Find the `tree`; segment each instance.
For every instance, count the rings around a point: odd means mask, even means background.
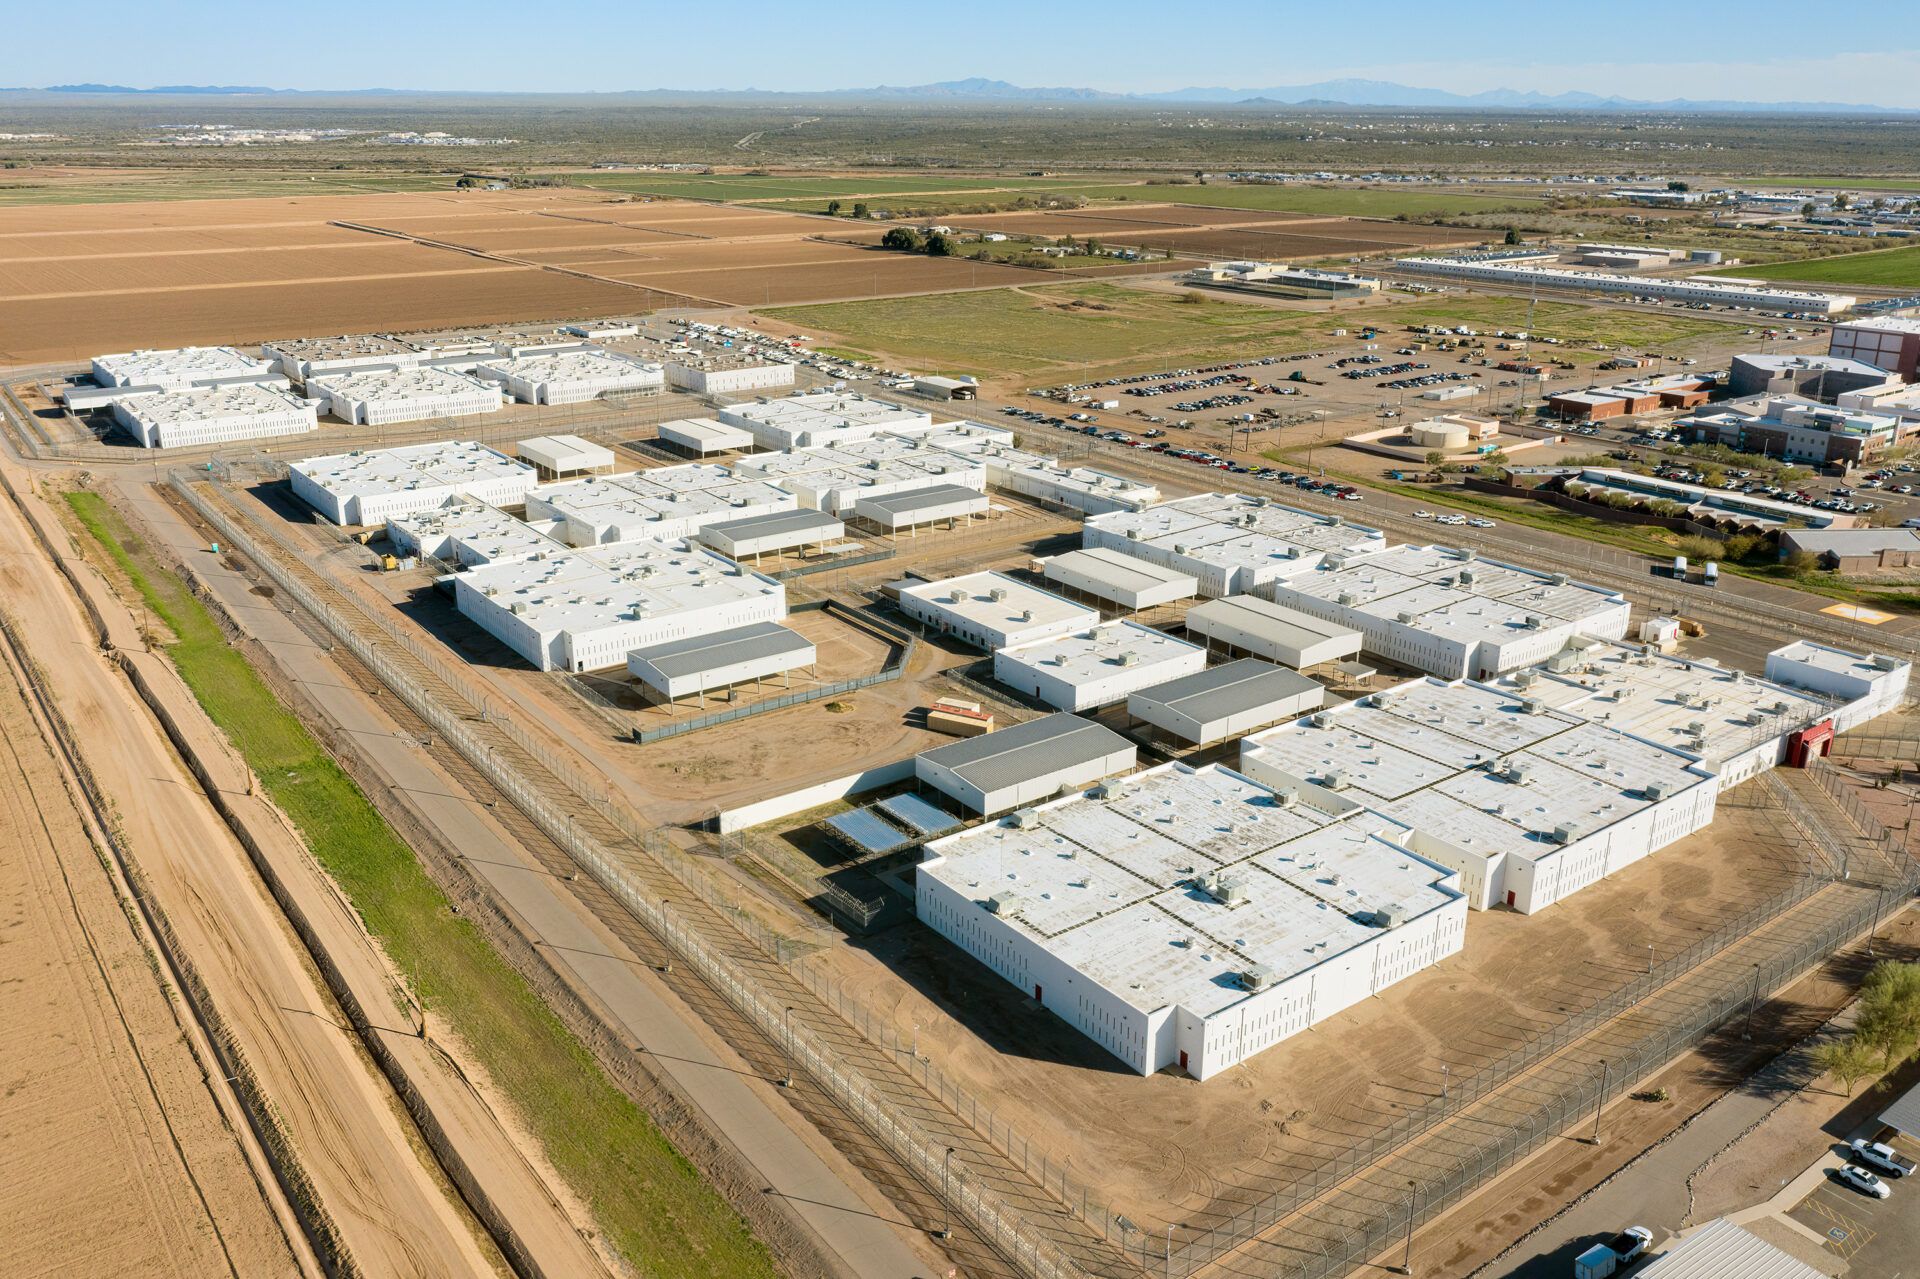
[[[1855,1039],[1864,1048],[1880,1057],[1882,1066],[1891,1068],[1899,1064],[1920,1041],[1920,965],[1886,960],[1876,965],[1863,984],[1859,1012],[1856,1022]]]
[[[1682,181],[1670,181],[1667,185],[1667,190],[1671,192],[1687,193],[1691,190],[1689,183]]]
[[[470,189],[477,185],[476,180],[470,176],[463,176],[457,181],[456,186],[461,189]]]
[[[907,252],[917,252],[923,245],[919,233],[909,227],[893,227],[886,231],[880,243],[882,247]]]
[[[1815,205],[1811,202],[1804,202],[1800,210],[1802,218],[1811,218],[1815,211]]]
[[[955,254],[957,246],[955,241],[946,234],[939,232],[934,232],[927,236],[925,243],[925,252],[931,256],[951,256]]]
[[[1429,450],[1425,455],[1425,461],[1428,466],[1433,467],[1437,467],[1445,461],[1444,453],[1439,450]]]
[[[1095,238],[1089,238],[1086,242],[1086,251],[1090,254],[1097,255],[1102,252],[1101,242]]]
[[[1796,549],[1788,554],[1782,562],[1790,575],[1796,578],[1803,578],[1818,568],[1818,558],[1813,552],[1802,549]]]
[[[1835,195],[1833,202],[1834,206],[1837,210],[1843,210],[1848,208],[1851,202],[1850,196],[1846,192],[1842,192]]]
[[[1814,1063],[1825,1073],[1830,1074],[1844,1087],[1845,1093],[1849,1097],[1858,1082],[1877,1071],[1873,1052],[1853,1038],[1821,1045],[1813,1054]]]
[[[870,206],[865,202],[855,202],[853,213],[853,217],[857,219],[869,219],[872,217]]]
[[[828,216],[839,216],[843,206],[839,200],[830,200],[826,207],[826,212]]]
[[[1516,246],[1523,243],[1522,235],[1518,228],[1510,227],[1506,231],[1504,241],[1505,245]]]

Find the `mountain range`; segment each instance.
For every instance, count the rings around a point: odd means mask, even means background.
[[[1248,89],[1196,86],[1154,93],[1118,93],[1081,87],[1026,87],[984,77],[910,86],[884,86],[804,92],[745,90],[638,90],[589,96],[811,100],[834,99],[913,101],[947,101],[1210,105],[1229,106],[1397,107],[1498,110],[1659,111],[1787,113],[1912,114],[1911,110],[1864,104],[1792,101],[1774,102],[1683,99],[1651,101],[1573,91],[1553,94],[1499,88],[1468,95],[1375,80],[1341,79],[1294,86]],[[77,84],[46,87],[45,92],[100,95],[297,96],[311,92],[250,86],[168,86],[140,89],[117,85]],[[333,94],[394,96],[414,93],[408,90],[368,89],[326,92]]]

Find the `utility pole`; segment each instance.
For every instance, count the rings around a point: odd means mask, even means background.
[[[1596,1103],[1594,1129],[1591,1144],[1596,1146],[1601,1144],[1601,1133],[1600,1129],[1601,1113],[1608,1085],[1610,1063],[1603,1059],[1601,1063],[1602,1071],[1602,1080],[1601,1085],[1596,1095]]]
[[[944,1239],[951,1238],[952,1199],[951,1194],[951,1157],[956,1149],[950,1146],[945,1149],[943,1164],[943,1198],[945,1213],[942,1229],[935,1234],[937,1238]]]
[[[1396,1274],[1411,1275],[1411,1241],[1417,1201],[1417,1182],[1409,1180],[1410,1193],[1407,1214],[1405,1240],[1405,1252],[1402,1264],[1393,1268]]]
[[[1756,962],[1753,966],[1753,986],[1750,996],[1745,1025],[1742,1036],[1743,1040],[1751,1041],[1751,1026],[1757,1000],[1760,971],[1760,965]],[[1869,945],[1869,953],[1871,956],[1871,935]]]
[[[789,1006],[783,1011],[783,1027],[786,1052],[786,1074],[781,1085],[790,1089],[793,1085],[793,1045],[790,1018],[793,1008]]]

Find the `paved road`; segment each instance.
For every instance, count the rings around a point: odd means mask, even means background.
[[[455,795],[415,746],[357,695],[344,695],[345,681],[327,656],[286,616],[251,592],[252,581],[225,568],[172,510],[149,495],[131,491],[150,527],[196,566],[223,601],[269,647],[286,670],[320,697],[374,763],[386,773],[548,946],[550,960],[567,967],[597,995],[718,1131],[737,1148],[773,1193],[784,1195],[813,1230],[858,1275],[875,1279],[902,1279],[945,1272],[909,1246],[906,1235],[845,1183],[846,1171],[832,1167],[775,1111],[787,1109],[775,1087],[722,1057],[627,959],[612,952],[604,938],[486,813],[469,800]]]

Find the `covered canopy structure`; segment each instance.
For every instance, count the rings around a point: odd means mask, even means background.
[[[750,556],[757,562],[761,555],[837,542],[846,536],[844,522],[821,511],[810,509],[794,509],[709,525],[699,531],[696,539],[717,552],[737,561]]]
[[[1318,709],[1326,693],[1320,682],[1259,659],[1246,658],[1159,684],[1131,694],[1127,700],[1129,716],[1146,722],[1183,741],[1200,745],[1234,736]]]
[[[988,508],[987,495],[980,491],[953,484],[938,484],[916,490],[856,499],[853,509],[856,517],[897,536],[899,531],[946,522],[950,526],[962,518],[970,521],[975,514],[984,514]]]
[[[1054,797],[1061,789],[1085,785],[1132,770],[1136,761],[1136,746],[1108,728],[1070,713],[1059,713],[923,752],[916,757],[916,778],[951,797],[967,810],[989,815]]]
[[[703,458],[709,453],[751,449],[754,443],[753,436],[745,429],[723,423],[715,419],[704,418],[700,419],[681,419],[660,423],[657,438]]]
[[[1104,547],[1073,551],[1041,561],[1047,581],[1070,592],[1082,594],[1124,612],[1136,612],[1199,594],[1199,582],[1194,576]]]
[[[573,435],[542,436],[519,441],[515,451],[521,460],[533,465],[542,480],[554,480],[567,476],[611,473],[616,458],[610,450]]]
[[[815,664],[817,650],[812,642],[777,622],[762,622],[736,628],[662,643],[631,651],[626,658],[629,673],[670,701],[694,694],[703,698],[706,692]]]
[[[1359,655],[1364,639],[1358,630],[1249,595],[1234,595],[1204,602],[1188,611],[1185,623],[1189,636],[1212,648],[1244,653],[1297,669]]]

